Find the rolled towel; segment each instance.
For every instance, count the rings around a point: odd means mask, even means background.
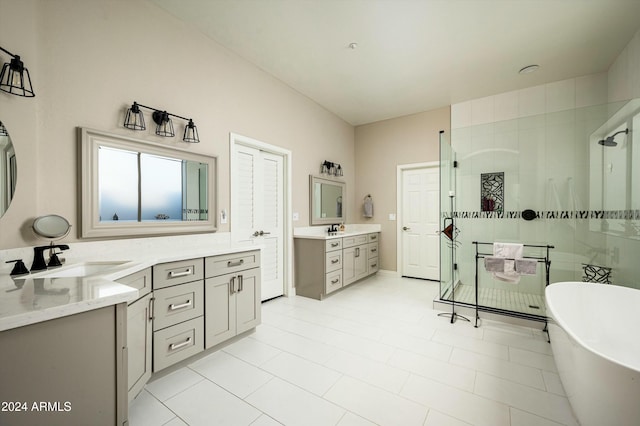
[[[484,264],[486,271],[491,272],[504,272],[505,263],[505,259],[500,257],[484,257]]]
[[[537,272],[537,260],[529,259],[515,259],[515,268],[516,272],[522,275],[535,275]]]

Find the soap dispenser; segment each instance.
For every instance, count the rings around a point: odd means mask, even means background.
[[[11,272],[10,273],[11,276],[28,274],[30,272],[29,271],[26,267],[26,266],[22,260],[23,259],[18,259],[14,260],[6,261],[6,263],[11,263],[15,262],[15,264]]]
[[[344,223],[341,223],[339,229],[340,232],[344,232],[345,231],[345,227]]]

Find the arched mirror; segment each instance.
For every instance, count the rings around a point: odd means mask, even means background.
[[[1,120],[0,123],[0,217],[2,217],[8,208],[11,202],[15,192],[17,177],[17,165],[14,147],[8,132]]]

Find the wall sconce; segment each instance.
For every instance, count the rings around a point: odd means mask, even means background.
[[[183,141],[189,143],[200,143],[199,139],[197,129],[192,119],[183,117],[150,107],[134,102],[132,106],[127,110],[124,123],[124,127],[134,130],[146,130],[144,116],[140,108],[145,108],[153,111],[152,118],[156,125],[156,130],[154,134],[165,137],[174,137],[175,133],[171,117],[179,118],[188,121],[183,134]]]
[[[331,162],[325,160],[321,165],[321,173],[323,174],[327,174],[332,175],[337,177],[339,176],[343,176],[343,170],[340,164]]]
[[[13,54],[1,47],[0,50],[6,53],[12,57],[10,63],[6,63],[4,64],[0,73],[0,90],[17,96],[26,97],[35,97],[28,69],[24,67],[24,63],[20,60],[20,56]]]

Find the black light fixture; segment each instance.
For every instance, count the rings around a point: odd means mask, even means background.
[[[19,55],[15,55],[1,47],[0,50],[6,53],[12,57],[11,61],[4,64],[0,73],[0,90],[17,96],[26,97],[34,97],[35,95],[32,86],[30,76],[28,69],[24,67],[24,64],[21,60]]]
[[[134,130],[146,130],[143,113],[139,108],[145,108],[153,111],[152,118],[156,125],[156,130],[154,134],[165,137],[174,137],[175,133],[173,123],[170,117],[175,117],[187,121],[183,137],[183,141],[189,143],[200,143],[197,128],[191,118],[187,118],[161,110],[140,104],[134,102],[132,106],[127,110],[124,123],[124,127]]]
[[[0,136],[8,136],[8,132],[6,128],[0,120]]]
[[[343,170],[340,164],[331,162],[325,160],[321,165],[321,173],[323,174],[327,174],[332,175],[338,177],[343,176]]]

